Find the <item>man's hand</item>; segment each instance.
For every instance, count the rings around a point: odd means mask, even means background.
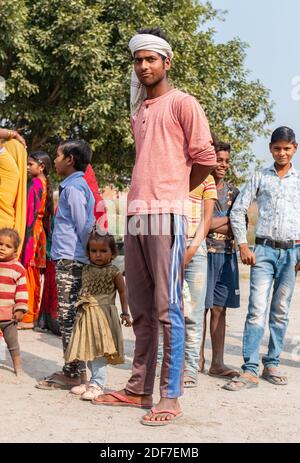
[[[240,257],[243,264],[252,266],[256,264],[256,258],[254,253],[249,250],[248,244],[244,243],[239,245],[240,253]]]
[[[196,246],[189,246],[187,249],[186,253],[185,258],[184,264],[185,268],[187,267],[194,256],[196,254],[197,248]]]
[[[300,270],[300,261],[296,264],[295,269],[296,272]]]
[[[20,310],[18,310],[14,312],[13,318],[16,322],[20,322],[22,321],[24,316],[24,312]]]
[[[25,140],[18,132],[14,131],[14,136],[12,138],[16,139],[18,141],[26,148],[27,148],[26,142]]]

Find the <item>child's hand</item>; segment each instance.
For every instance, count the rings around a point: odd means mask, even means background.
[[[130,320],[130,315],[128,314],[122,314],[120,315],[121,319],[121,323],[123,326],[123,323],[125,327],[131,327],[132,325],[131,318]]]
[[[20,310],[18,310],[14,313],[13,318],[16,322],[20,322],[22,321],[24,316],[24,312]]]

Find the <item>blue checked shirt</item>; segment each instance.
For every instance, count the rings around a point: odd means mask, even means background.
[[[280,241],[295,240],[300,240],[300,173],[292,166],[286,175],[280,179],[274,166],[273,165],[254,174],[250,181],[243,187],[233,206],[230,216],[231,225],[237,244],[247,243],[245,214],[253,201],[256,200],[258,207],[258,218],[256,228],[256,236]]]

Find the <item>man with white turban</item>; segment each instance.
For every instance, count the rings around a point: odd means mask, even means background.
[[[136,338],[132,375],[124,390],[100,396],[92,402],[96,404],[132,406],[152,409],[142,420],[142,424],[156,426],[166,425],[182,415],[178,399],[183,393],[184,341],[184,322],[182,298],[182,285],[184,268],[186,227],[185,206],[188,201],[189,190],[198,186],[215,167],[216,159],[208,123],[204,112],[196,99],[172,87],[168,81],[167,74],[171,67],[173,52],[163,31],[159,28],[142,30],[130,40],[129,45],[134,61],[134,68],[131,84],[131,107],[132,125],[136,148],[136,159],[127,204],[127,232],[125,236],[125,269],[129,303],[133,319],[133,326]],[[155,376],[158,341],[158,324],[162,323],[164,338],[164,356],[161,373],[160,388],[161,400],[152,408],[152,398]]]

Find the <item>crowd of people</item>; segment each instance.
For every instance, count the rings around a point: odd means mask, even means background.
[[[300,220],[297,209],[300,199],[300,174],[290,162],[298,147],[293,129],[281,126],[272,133],[269,148],[274,160],[273,166],[257,171],[240,191],[226,180],[231,158],[231,144],[213,138],[205,113],[195,98],[172,87],[168,79],[173,53],[165,33],[159,28],[141,30],[128,43],[134,62],[131,86],[131,120],[136,149],[136,158],[127,203],[127,218],[125,234],[125,278],[113,261],[117,254],[116,241],[109,233],[106,213],[91,164],[92,154],[90,146],[83,140],[63,140],[57,148],[54,165],[61,179],[57,208],[53,202],[53,191],[50,178],[51,158],[43,150],[26,155],[26,141],[16,132],[0,128],[0,244],[0,327],[12,358],[16,375],[20,370],[20,352],[17,329],[40,327],[61,335],[65,362],[62,371],[52,373],[35,385],[41,390],[66,389],[95,405],[136,407],[150,409],[141,421],[143,425],[160,426],[169,424],[183,414],[178,400],[185,388],[198,387],[198,374],[205,371],[204,347],[209,314],[212,345],[212,359],[208,375],[229,380],[223,387],[231,392],[258,386],[260,348],[265,329],[270,300],[269,324],[270,334],[268,353],[263,358],[262,378],[276,385],[286,385],[288,380],[278,369],[288,322],[288,314],[300,260]],[[224,362],[226,310],[240,307],[239,275],[237,248],[244,264],[251,266],[249,303],[243,338],[243,364],[241,370],[229,368]],[[125,358],[122,325],[133,328],[136,337],[132,374],[123,390],[106,393],[105,389],[107,365],[123,363]],[[247,211],[255,199],[258,207],[255,248],[251,251],[247,242]],[[157,371],[160,370],[160,401],[153,407],[153,389]],[[116,308],[116,294],[121,302],[121,315]],[[86,364],[91,373],[87,380]]]

